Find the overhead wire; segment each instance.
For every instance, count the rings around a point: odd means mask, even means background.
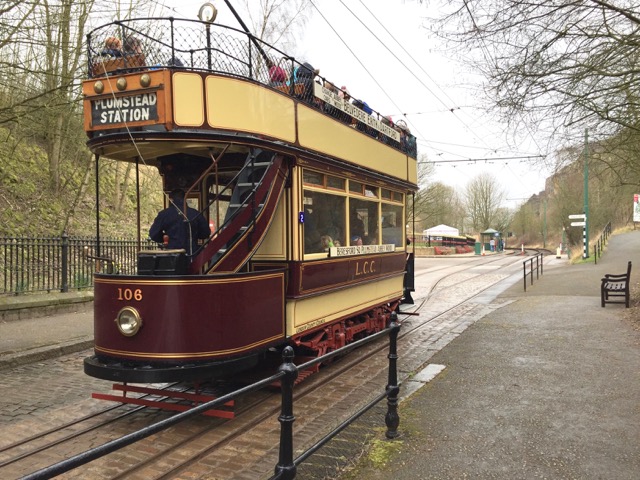
[[[445,107],[447,111],[451,112],[458,121],[490,150],[499,151],[503,151],[503,149],[496,149],[492,147],[485,141],[483,137],[476,133],[473,128],[466,123],[455,111],[461,109],[456,104],[419,63],[395,37],[366,5],[360,0],[360,2],[363,6],[393,40],[422,71],[426,76],[443,94],[452,104],[447,104],[414,73],[388,46],[385,42],[384,42],[363,22],[361,18],[357,15],[345,4],[343,0],[339,0],[342,5],[348,10],[350,14],[356,18],[378,42],[382,44],[397,61],[437,100]],[[402,114],[419,134],[424,137],[419,131],[414,123],[407,118],[406,114]],[[430,144],[431,140],[423,139]],[[478,147],[468,147],[472,149]],[[387,92],[383,92],[388,96]]]
[[[309,0],[310,4],[315,8],[318,13],[327,24],[329,27],[361,66],[379,88],[390,101],[396,109],[401,110],[394,100],[379,83],[374,76],[355,53],[347,43],[323,14],[316,5],[313,0]]]

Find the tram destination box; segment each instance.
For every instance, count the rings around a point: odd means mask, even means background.
[[[185,275],[187,272],[187,259],[184,250],[154,250],[152,251],[141,251],[138,255],[138,275],[154,275],[158,276],[169,275]]]

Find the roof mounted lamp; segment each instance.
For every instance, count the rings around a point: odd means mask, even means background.
[[[205,23],[207,33],[206,37],[207,43],[207,49],[208,69],[211,70],[212,66],[211,43],[211,39],[210,26],[215,20],[217,16],[217,10],[215,6],[211,3],[204,3],[201,7],[198,13],[198,17],[201,22]]]
[[[218,11],[215,6],[211,3],[207,2],[201,6],[198,13],[198,17],[201,21],[209,24],[214,22],[217,16]]]

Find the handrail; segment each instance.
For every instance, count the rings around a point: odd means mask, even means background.
[[[22,480],[37,480],[48,479],[79,467],[166,429],[194,416],[198,415],[232,400],[243,394],[268,386],[279,380],[281,384],[281,413],[278,419],[281,425],[279,461],[275,468],[276,473],[271,479],[278,480],[290,480],[295,478],[297,466],[323,445],[385,397],[389,400],[385,419],[387,439],[398,437],[399,416],[397,411],[399,388],[397,377],[397,339],[400,328],[396,312],[392,312],[389,325],[386,329],[298,366],[293,363],[293,349],[288,346],[282,352],[283,361],[276,374],[180,413],[86,451],[22,477]],[[298,457],[293,459],[293,423],[295,419],[293,412],[293,390],[298,371],[345,353],[359,346],[372,342],[385,335],[389,335],[389,368],[387,385],[384,392]]]
[[[598,256],[602,257],[602,253],[607,241],[611,234],[612,229],[610,220],[605,226],[603,230],[598,238],[594,243],[593,252],[594,250],[594,263],[597,264]]]
[[[530,266],[529,272],[531,285],[533,285],[533,272],[536,271],[536,279],[539,279],[539,276],[543,274],[543,253],[538,253],[530,258],[522,262],[523,266],[523,270],[524,290],[526,293],[527,285],[527,262]],[[534,269],[533,261],[535,260],[536,264]]]

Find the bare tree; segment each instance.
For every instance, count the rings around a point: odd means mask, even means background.
[[[494,222],[499,222],[504,225],[503,213],[501,211],[501,204],[505,197],[505,193],[500,187],[496,178],[489,173],[484,172],[471,179],[466,187],[465,196],[465,201],[467,212],[473,228],[476,232],[482,231],[488,228],[495,228]]]
[[[292,47],[296,39],[295,34],[306,25],[311,4],[309,0],[263,0],[255,1],[243,0],[242,4],[247,12],[251,23],[250,27],[254,35],[264,41],[285,51]]]
[[[543,0],[532,2],[521,0],[447,0],[451,10],[434,25],[434,30],[455,43],[458,53],[486,77],[485,93],[488,103],[498,108],[514,126],[526,122],[533,126],[549,129],[547,133],[559,136],[582,135],[583,129],[588,127],[593,137],[602,139],[622,132],[626,136],[618,140],[637,144],[640,130],[640,7],[633,0],[573,0],[569,1]],[[611,167],[618,169],[628,165],[631,158],[627,156]],[[635,177],[633,181],[639,183],[640,177]]]

